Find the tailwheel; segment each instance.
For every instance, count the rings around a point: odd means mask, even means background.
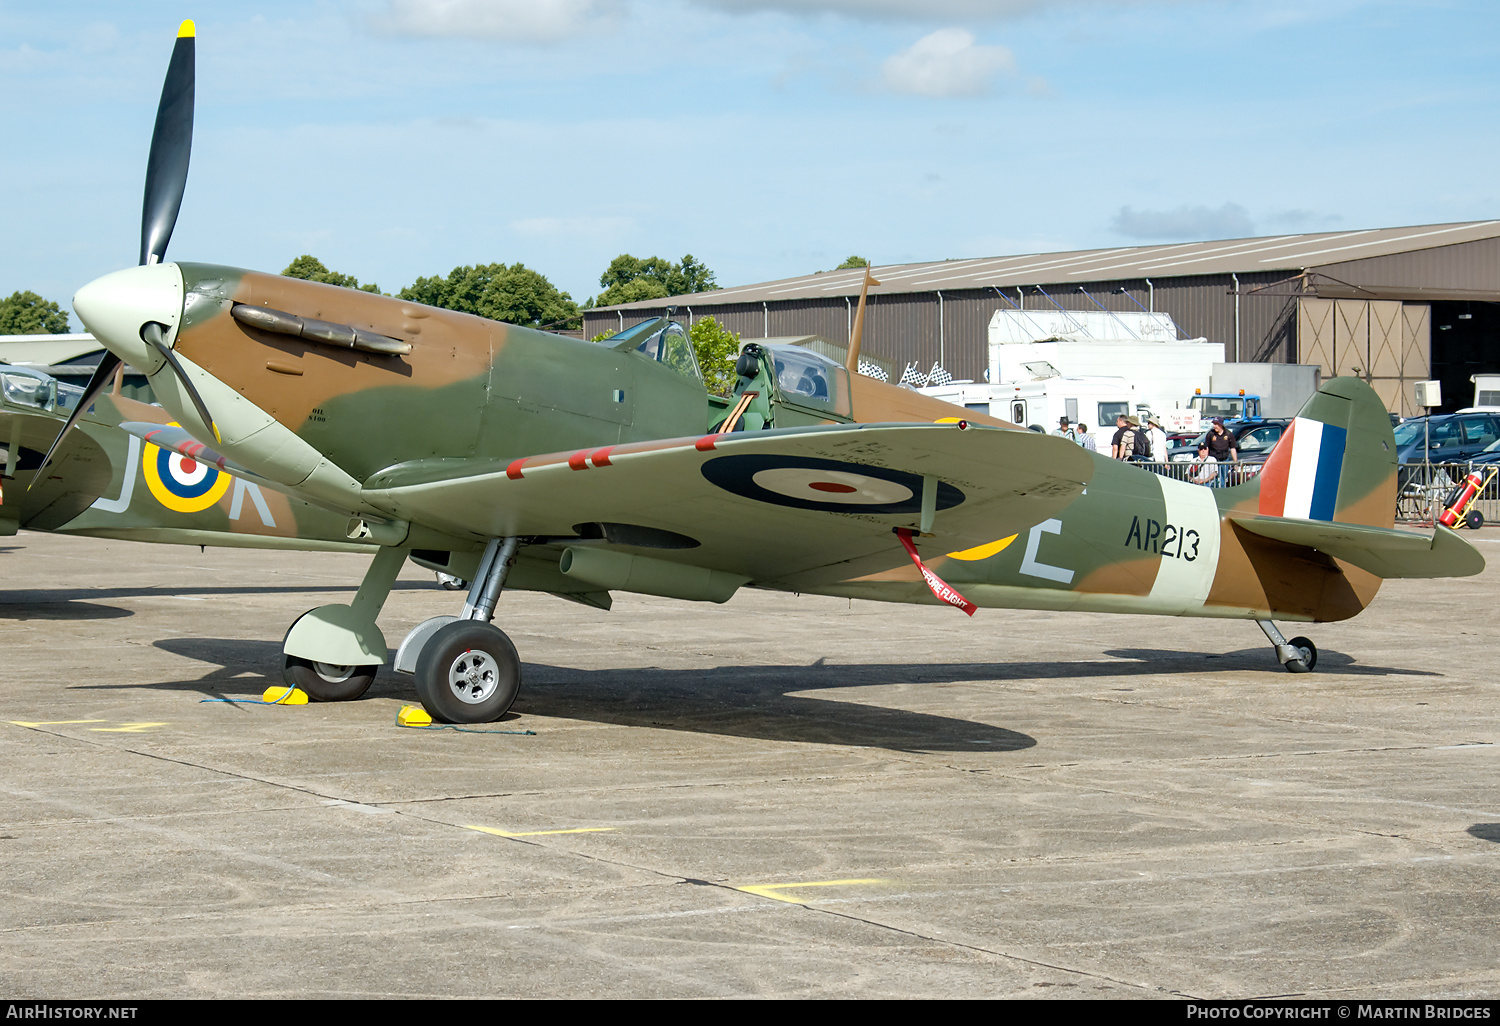
[[[1311,672],[1315,667],[1317,660],[1317,649],[1313,642],[1305,637],[1299,636],[1290,640],[1288,644],[1299,653],[1299,658],[1288,660],[1284,665],[1289,672],[1298,673]]]
[[[354,700],[363,695],[373,683],[379,665],[336,665],[284,654],[283,659],[283,679],[290,686],[301,689],[313,700],[329,702]]]
[[[485,622],[473,620],[458,620],[437,629],[423,646],[415,670],[415,682],[418,694],[426,710],[436,721],[450,723],[479,723],[497,720],[508,711],[520,688],[520,662],[513,644],[503,631]]]

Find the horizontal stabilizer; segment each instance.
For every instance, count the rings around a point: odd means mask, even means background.
[[[1336,522],[1270,517],[1233,517],[1230,522],[1245,531],[1287,543],[1312,548],[1349,563],[1381,578],[1431,578],[1473,576],[1485,568],[1484,558],[1476,548],[1449,529],[1439,526],[1432,536],[1402,530]]]

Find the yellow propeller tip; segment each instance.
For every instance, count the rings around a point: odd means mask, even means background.
[[[196,33],[194,21],[190,19],[182,22],[179,29],[178,38],[189,37],[195,37]]]

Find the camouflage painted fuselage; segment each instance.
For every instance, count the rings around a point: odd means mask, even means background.
[[[225,432],[217,449],[246,467],[359,513],[396,519],[408,513],[395,502],[400,490],[502,472],[508,467],[566,460],[576,470],[608,464],[611,449],[661,448],[703,433],[723,407],[710,404],[700,380],[638,354],[393,299],[281,277],[206,265],[182,264],[184,303],[175,351],[202,372],[206,398]],[[953,552],[923,551],[931,567],[978,605],[1323,621],[1353,616],[1374,597],[1379,578],[1322,552],[1248,531],[1237,519],[1283,515],[1283,498],[1263,495],[1262,482],[1285,475],[1293,459],[1287,446],[1255,482],[1223,491],[1182,483],[1095,455],[1082,494],[1064,509],[1019,533]],[[1303,411],[1309,438],[1324,426],[1340,435],[1338,462],[1325,476],[1326,522],[1390,526],[1394,507],[1395,457],[1383,408],[1358,382],[1334,382]],[[928,422],[961,418],[995,427],[1011,426],[857,375],[849,383],[852,421],[865,423]],[[231,313],[237,303],[348,326],[408,345],[405,354],[360,351],[255,328]],[[798,590],[907,602],[937,601],[894,545],[886,567],[837,580],[798,584]],[[472,510],[465,517],[434,515],[408,545],[453,551],[459,573],[499,522]],[[578,592],[552,567],[560,542],[538,539],[526,550],[514,586]],[[200,440],[212,436],[168,381],[157,385],[165,401]],[[225,383],[280,427],[236,415],[215,381]],[[690,549],[654,555],[688,565],[700,556]],[[784,588],[785,582],[750,575],[750,583]],[[535,533],[568,533],[578,525],[559,524]]]

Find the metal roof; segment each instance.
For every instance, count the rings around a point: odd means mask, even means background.
[[[85,355],[104,352],[103,347],[90,333],[69,334],[0,335],[0,362],[46,367],[75,360]]]
[[[1305,268],[1435,248],[1500,237],[1500,219],[1458,223],[1076,251],[879,266],[872,269],[881,284],[871,289],[873,295],[1021,286],[1025,285],[1239,273],[1298,272]],[[816,299],[859,295],[864,268],[820,273],[703,293],[596,308],[602,310],[660,309],[664,305],[710,305]]]

